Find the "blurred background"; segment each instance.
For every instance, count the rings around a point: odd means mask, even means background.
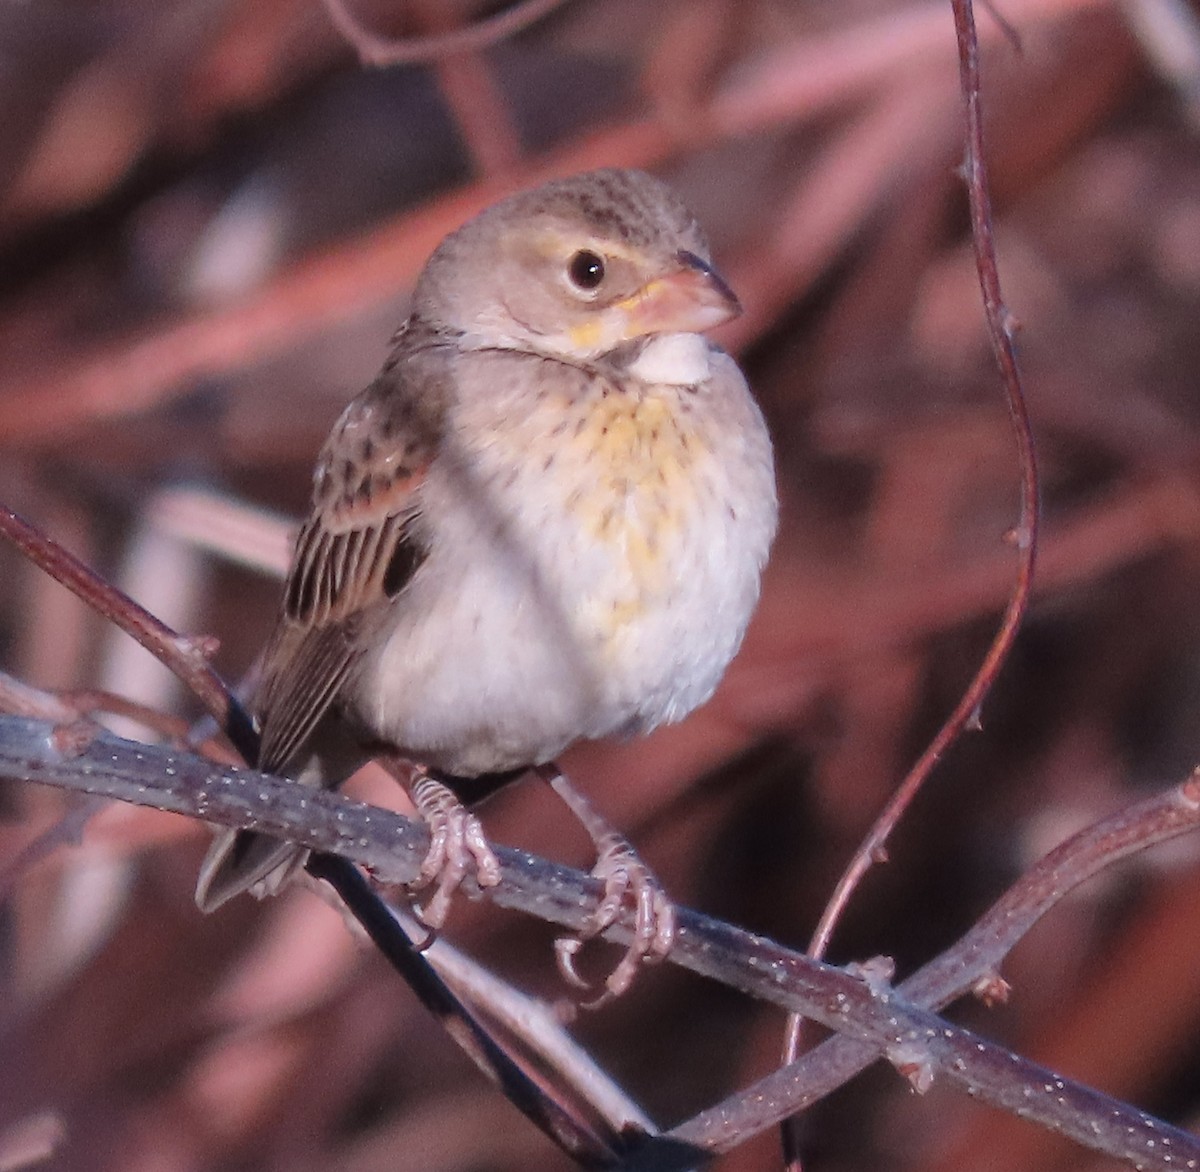
[[[675,183],[704,223],[747,312],[721,338],[740,355],[776,436],[783,521],[757,619],[717,698],[689,721],[640,743],[579,747],[563,764],[636,844],[678,900],[802,947],[856,842],[958,697],[991,639],[1015,573],[1016,455],[982,320],[960,183],[961,105],[949,5],[916,0],[570,0],[498,43],[431,57],[421,46],[498,11],[474,0],[355,0],[364,27],[406,40],[413,62],[365,69],[318,0],[0,0],[0,496],[181,630],[219,638],[218,668],[238,679],[268,634],[290,527],[305,505],[315,453],[339,408],[375,374],[423,260],[442,235],[506,190],[597,165],[645,166]],[[1019,45],[980,10],[987,134],[1004,293],[1016,317],[1045,483],[1045,529],[1035,606],[976,732],[949,752],[838,930],[834,960],[893,955],[902,974],[954,940],[1029,863],[1075,828],[1185,775],[1200,756],[1200,32],[1183,0],[1001,0]],[[0,1152],[30,1154],[59,1134],[48,1168],[125,1171],[563,1169],[565,1160],[484,1083],[387,968],[309,890],[200,917],[191,896],[207,833],[182,819],[9,785],[0,790]],[[1011,956],[1009,1005],[957,1015],[1023,1053],[1184,1124],[1200,1122],[1200,843],[1185,840],[1114,871],[1057,909]],[[578,1036],[660,1123],[670,1125],[774,1067],[783,1016],[667,967],[576,1027]],[[809,1113],[803,1130],[811,1170],[1093,1169],[1112,1165],[939,1087],[919,1099],[889,1070],[875,1069]],[[0,549],[0,666],[41,688],[107,688],[189,718],[197,712],[148,658],[6,548]],[[561,997],[548,928],[463,900],[447,936],[535,995]],[[524,783],[484,807],[494,840],[590,866],[588,845],[544,787]],[[723,1159],[726,1172],[778,1164],[771,1134]],[[395,805],[399,793],[366,777],[355,793]]]

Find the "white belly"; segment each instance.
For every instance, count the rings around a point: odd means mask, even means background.
[[[362,720],[416,759],[466,777],[550,760],[575,739],[643,731],[684,716],[711,695],[741,639],[757,597],[759,576],[775,526],[774,484],[766,432],[738,374],[739,408],[713,429],[713,406],[702,393],[670,386],[636,400],[617,395],[598,403],[541,403],[520,428],[508,427],[488,444],[432,467],[426,487],[431,553],[393,609],[388,633],[355,688]],[[544,440],[566,417],[570,425],[551,449]],[[674,399],[694,395],[690,422]]]

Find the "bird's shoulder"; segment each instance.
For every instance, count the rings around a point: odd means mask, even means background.
[[[397,335],[391,354],[377,378],[344,408],[321,449],[314,469],[310,521],[338,532],[372,523],[405,504],[405,496],[418,484],[442,436],[451,393],[451,364],[444,346],[406,330]]]
[[[285,585],[281,612],[265,657],[257,707],[263,727],[263,760],[273,767],[289,760],[333,702],[363,652],[363,628],[404,590],[428,555],[428,544],[420,525],[421,489],[439,445],[449,393],[446,366],[436,341],[402,332],[380,376],[343,411],[325,444],[316,465],[310,510],[298,533]]]

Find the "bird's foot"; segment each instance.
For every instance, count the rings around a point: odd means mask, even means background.
[[[421,920],[435,932],[445,923],[453,897],[471,871],[480,888],[496,886],[501,878],[499,863],[485,835],[479,819],[467,810],[447,786],[429,774],[421,773],[411,785],[411,794],[415,805],[430,829],[430,846],[413,887],[420,889],[436,884],[433,894],[424,905],[415,909]]]
[[[657,877],[641,859],[627,839],[613,829],[585,797],[553,765],[538,768],[539,775],[559,794],[587,831],[597,849],[597,861],[591,874],[604,884],[604,895],[581,930],[573,936],[559,938],[555,943],[556,959],[564,979],[577,988],[591,988],[575,967],[575,959],[585,943],[597,937],[618,921],[624,908],[633,909],[633,937],[620,961],[604,981],[604,993],[585,1005],[594,1009],[628,990],[643,964],[660,963],[669,953],[675,938],[676,922],[675,909]]]
[[[599,856],[591,874],[604,884],[604,896],[582,929],[573,936],[557,938],[555,945],[558,966],[564,978],[579,989],[591,987],[576,969],[575,958],[586,942],[600,935],[617,921],[625,907],[632,906],[634,917],[633,938],[620,961],[605,980],[603,993],[585,1005],[588,1009],[596,1008],[624,993],[633,982],[643,964],[659,963],[669,954],[675,937],[675,909],[657,878],[624,837],[611,831],[597,845]]]

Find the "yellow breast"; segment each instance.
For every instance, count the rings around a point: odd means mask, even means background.
[[[559,581],[572,599],[570,621],[585,642],[606,645],[636,635],[628,628],[668,606],[679,577],[681,554],[706,540],[702,513],[712,494],[708,468],[715,456],[702,427],[707,416],[689,387],[635,385],[620,390],[596,380],[581,395],[578,384],[560,391],[542,386],[525,413],[490,431],[486,459],[494,470],[490,478],[505,498],[505,509],[530,549],[541,551],[545,579]],[[519,468],[515,479],[503,470]]]
[[[615,571],[607,589],[599,590],[594,602],[608,610],[609,621],[626,622],[660,599],[677,572],[675,556],[681,541],[703,539],[691,532],[697,496],[693,475],[697,462],[707,454],[704,443],[680,409],[677,389],[668,387],[666,394],[611,394],[589,405],[584,425],[570,437],[567,460],[581,471],[580,483],[569,494],[567,506],[588,534],[612,554]]]

